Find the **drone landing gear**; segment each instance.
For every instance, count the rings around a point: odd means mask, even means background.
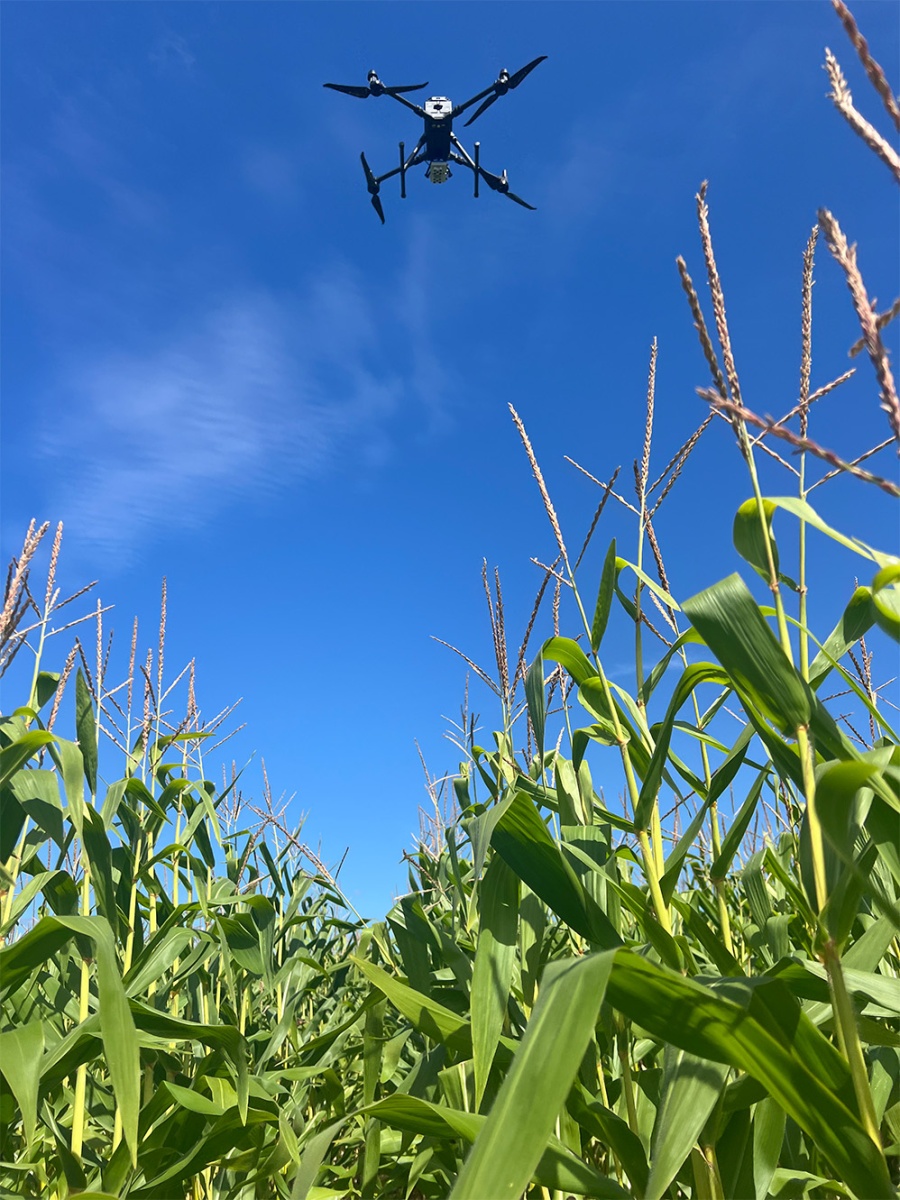
[[[406,194],[405,175],[406,171],[405,152],[405,143],[400,140],[399,147],[400,166],[399,170],[400,178],[400,192],[401,198],[406,199]]]
[[[479,198],[479,179],[480,169],[479,165],[480,155],[480,142],[476,141],[474,144],[474,197]]]

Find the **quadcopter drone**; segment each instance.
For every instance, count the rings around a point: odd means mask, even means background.
[[[383,224],[385,217],[379,192],[381,183],[396,175],[400,175],[400,196],[406,198],[406,172],[417,165],[427,162],[426,176],[433,184],[441,184],[451,177],[450,162],[466,167],[474,173],[474,197],[479,197],[479,180],[483,179],[490,188],[533,212],[535,208],[510,190],[506,170],[499,176],[481,168],[479,159],[480,143],[474,142],[474,157],[470,156],[452,130],[453,120],[479,101],[483,101],[464,126],[469,126],[501,96],[518,87],[528,74],[548,56],[542,55],[511,75],[506,69],[501,70],[494,83],[462,104],[454,106],[447,97],[434,96],[424,102],[424,107],[406,99],[403,93],[420,90],[428,86],[427,82],[419,85],[385,86],[373,69],[368,73],[368,86],[343,85],[327,83],[322,86],[362,99],[388,95],[424,119],[424,130],[411,154],[406,157],[404,141],[399,143],[400,165],[377,177],[370,168],[363,152],[360,156],[372,205]]]

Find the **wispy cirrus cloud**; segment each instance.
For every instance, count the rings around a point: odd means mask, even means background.
[[[7,262],[47,349],[38,376],[23,387],[6,385],[16,459],[30,478],[28,503],[66,522],[87,555],[124,562],[173,527],[195,529],[214,521],[238,500],[256,500],[352,464],[373,471],[389,459],[412,426],[434,435],[452,373],[436,350],[431,306],[420,282],[436,249],[414,236],[407,256],[373,287],[337,250],[325,251],[286,288],[276,291],[265,282],[265,262],[248,263],[238,244],[183,238],[175,206],[167,207],[127,148],[131,117],[121,117],[108,95],[83,90],[60,96],[49,112],[47,151],[21,146],[8,166],[3,192],[16,234]],[[298,199],[296,168],[276,146],[257,141],[246,153],[245,174],[265,196],[286,206]],[[60,181],[78,188],[90,219],[75,221],[60,200]],[[24,490],[15,487],[4,518],[19,521],[32,513],[11,512]],[[414,421],[391,422],[400,409]]]
[[[150,61],[160,72],[169,73],[176,71],[181,72],[189,72],[195,65],[196,59],[186,38],[170,30],[160,36],[153,45],[148,56]]]
[[[303,303],[286,302],[262,291],[233,296],[210,305],[204,316],[146,348],[95,352],[69,368],[53,399],[54,417],[40,440],[40,454],[50,467],[52,507],[77,531],[79,540],[100,553],[128,557],[143,541],[175,526],[195,529],[239,498],[262,496],[326,472],[345,450],[376,460],[387,453],[385,424],[401,399],[402,384],[377,362],[376,331],[360,287],[350,275],[336,270],[312,283]]]

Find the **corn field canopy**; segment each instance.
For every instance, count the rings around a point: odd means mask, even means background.
[[[820,640],[799,625],[799,668],[742,579],[734,574],[680,605],[611,546],[584,634],[548,638],[525,671],[508,671],[498,591],[492,610],[505,719],[489,748],[460,740],[466,755],[454,784],[458,816],[434,826],[410,857],[410,890],[379,924],[364,925],[330,874],[272,808],[242,803],[235,778],[217,787],[205,777],[192,690],[183,722],[165,723],[149,670],[142,716],[117,703],[98,639],[98,667],[72,669],[74,739],[52,730],[64,677],[36,668],[29,702],[0,721],[3,885],[0,961],[0,1184],[3,1196],[168,1198],[483,1197],[894,1197],[900,1165],[900,744],[871,690],[844,664],[878,625],[897,637],[896,561],[854,542],[871,575]],[[631,694],[605,676],[600,650],[614,604],[638,620],[645,592],[652,591],[681,631]],[[611,811],[592,784],[589,756],[619,755],[630,816]],[[826,687],[852,691],[874,734],[867,745],[848,735],[819,696]],[[736,543],[774,554],[773,501],[761,500],[761,533],[751,534],[753,505],[736,515]],[[102,778],[113,723],[130,748],[120,777]],[[782,501],[800,530],[822,531],[814,510]],[[545,749],[547,728],[562,717],[567,739]],[[528,731],[525,749],[514,748],[515,729]],[[622,590],[628,572],[647,589]]]
[[[454,738],[460,761],[446,792],[429,776],[434,803],[409,862],[409,890],[378,923],[362,921],[331,870],[273,804],[264,772],[263,801],[248,799],[237,771],[210,778],[231,712],[202,720],[190,665],[170,683],[164,667],[166,586],[157,645],[140,659],[136,624],[127,669],[116,683],[104,608],[65,608],[91,589],[61,599],[55,580],[63,530],[56,529],[44,589],[31,579],[48,526],[32,524],[9,570],[0,625],[0,673],[18,705],[0,717],[0,1197],[99,1200],[564,1200],[569,1197],[648,1200],[890,1200],[900,1185],[900,746],[877,654],[896,666],[900,627],[900,559],[825,521],[809,495],[829,480],[895,498],[900,405],[882,337],[900,302],[877,314],[838,218],[822,208],[803,255],[799,404],[777,420],[752,411],[742,393],[702,185],[695,203],[712,313],[708,321],[684,259],[677,264],[709,377],[709,414],[654,481],[651,466],[657,347],[651,346],[643,454],[634,464],[634,503],[604,482],[580,552],[569,549],[525,423],[511,410],[556,546],[517,652],[509,651],[499,573],[483,575],[497,673],[462,656],[497,704],[492,736],[481,734],[466,702]],[[726,421],[749,481],[732,529],[741,572],[717,571],[713,548],[702,547],[710,583],[685,599],[670,578],[654,523],[701,436]],[[846,347],[869,358],[872,404],[884,410],[889,438],[856,457],[821,446],[809,432],[811,405],[838,390],[849,372],[812,390],[811,332],[815,252],[820,233],[856,313]],[[832,100],[856,133],[900,180],[894,144],[861,118],[829,51]],[[850,13],[834,5],[893,124],[900,130],[900,110]],[[602,529],[606,503],[623,503],[636,519],[635,549],[626,556]],[[833,555],[828,594],[814,597],[825,627],[812,628],[807,561]],[[74,638],[64,660],[55,658],[60,634]],[[620,666],[624,644],[635,648],[627,676]]]
[[[839,660],[879,619],[875,587],[860,586],[804,673],[792,664],[745,584],[731,576],[681,606],[690,623],[631,695],[605,677],[600,656],[603,626],[629,565],[610,549],[586,648],[562,634],[548,639],[524,675],[531,752],[515,752],[508,722],[489,749],[472,744],[455,785],[459,814],[410,855],[410,890],[381,923],[364,927],[325,868],[310,870],[301,845],[270,808],[252,831],[241,829],[234,783],[217,788],[195,768],[205,732],[162,733],[152,714],[138,722],[123,776],[105,784],[98,773],[99,732],[113,706],[99,673],[74,676],[74,740],[49,731],[42,717],[59,693],[59,676],[39,670],[29,704],[2,719],[2,1031],[0,1035],[0,1176],[4,1195],[162,1197],[664,1197],[894,1196],[900,1153],[900,853],[900,749],[887,721]],[[587,750],[622,754],[634,801],[629,818],[610,812],[592,786]],[[837,680],[854,689],[879,735],[862,750],[838,727],[817,692]],[[571,752],[542,749],[549,696],[563,689]],[[676,838],[662,833],[661,809],[694,798],[693,814]],[[747,857],[748,829],[763,811],[778,828]],[[729,744],[708,731],[724,705],[740,716]],[[699,746],[700,774],[672,749],[673,733]],[[723,829],[717,804],[739,785],[733,818]]]

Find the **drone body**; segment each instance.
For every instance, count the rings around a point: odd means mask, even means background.
[[[326,83],[325,87],[362,99],[374,96],[389,95],[423,119],[424,130],[411,154],[406,156],[404,142],[399,143],[400,165],[378,177],[372,172],[363,152],[360,156],[372,204],[383,224],[385,219],[380,194],[380,185],[387,179],[399,174],[401,199],[406,197],[405,177],[407,170],[427,162],[426,176],[432,183],[441,184],[451,177],[450,162],[460,165],[472,171],[474,179],[474,196],[479,196],[479,180],[483,179],[489,187],[528,209],[535,208],[510,191],[505,169],[498,177],[480,166],[480,142],[474,142],[474,157],[470,155],[453,131],[453,119],[481,100],[479,107],[465,124],[470,125],[501,96],[518,86],[527,75],[548,56],[542,55],[511,75],[504,68],[492,85],[460,105],[454,106],[446,96],[432,96],[421,106],[406,99],[402,93],[424,89],[428,84],[386,87],[373,69],[369,73],[367,87]]]

